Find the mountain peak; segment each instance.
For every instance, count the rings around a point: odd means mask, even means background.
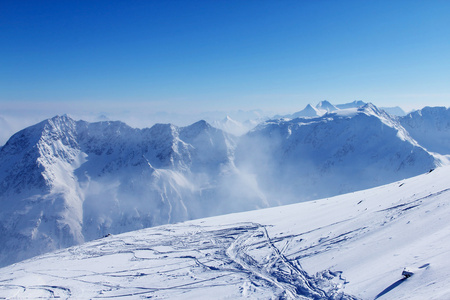
[[[311,105],[312,104],[307,104],[305,108],[302,110],[291,115],[291,118],[306,117],[315,117],[323,115],[323,113],[319,110]]]
[[[339,109],[328,101],[326,100],[322,100],[324,101],[319,102],[316,106],[317,109],[324,110],[328,112],[332,112],[337,110]]]

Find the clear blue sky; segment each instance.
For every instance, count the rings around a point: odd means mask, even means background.
[[[148,107],[160,110],[223,109],[279,108],[297,110],[311,103],[326,99],[336,104],[361,99],[383,106],[398,105],[405,107],[429,105],[450,105],[450,1],[299,1],[134,1],[11,1],[1,0],[0,5],[0,104],[41,103],[94,103],[107,106],[116,103],[143,103]]]

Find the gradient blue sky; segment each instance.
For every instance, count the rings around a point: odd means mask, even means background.
[[[450,105],[450,1],[263,1],[18,1],[1,0],[0,7],[0,103],[5,109],[39,107],[58,107],[69,110],[77,106],[91,106],[103,111],[112,106],[174,112],[262,108],[277,111],[296,111],[325,99],[337,104],[360,99],[382,106],[399,105],[406,109],[428,105]]]

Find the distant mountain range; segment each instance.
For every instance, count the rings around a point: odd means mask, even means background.
[[[135,129],[121,122],[108,121],[92,123],[74,120],[67,116],[57,116],[25,129],[12,136],[0,150],[0,229],[2,240],[0,247],[0,265],[6,265],[45,252],[78,244],[104,236],[159,225],[204,217],[326,197],[376,186],[427,172],[445,162],[445,155],[450,154],[450,141],[449,110],[445,108],[427,108],[403,117],[394,117],[373,105],[355,102],[341,107],[324,101],[316,107],[308,106],[309,115],[294,114],[290,117],[264,121],[242,137],[233,136],[202,121],[181,128],[170,124],[157,124],[147,129]],[[226,118],[225,123],[233,124],[232,119]]]

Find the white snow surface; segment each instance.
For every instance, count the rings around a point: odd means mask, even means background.
[[[269,299],[450,299],[450,224],[447,219],[450,212],[450,167],[446,166],[419,176],[371,189],[314,201],[161,226],[103,238],[77,246],[40,256],[0,269],[0,298],[13,299],[57,298],[70,299],[118,298],[123,299],[153,298],[158,299],[234,299],[238,298]],[[401,275],[404,270],[413,275],[407,278]]]

